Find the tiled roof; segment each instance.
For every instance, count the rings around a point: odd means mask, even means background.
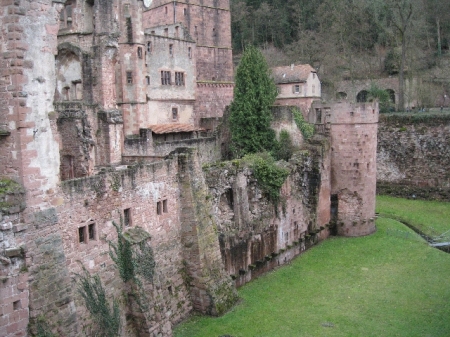
[[[314,68],[308,64],[303,65],[289,66],[278,67],[272,68],[273,77],[276,83],[292,83],[305,82],[311,72],[317,72]]]
[[[163,124],[151,125],[150,124],[149,129],[151,129],[153,133],[158,134],[176,133],[183,132],[205,131],[205,129],[197,127],[194,126],[189,124],[175,123],[171,123],[169,124]]]

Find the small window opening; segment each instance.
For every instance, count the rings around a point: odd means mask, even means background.
[[[151,54],[152,52],[152,42],[150,41],[148,42],[147,43],[147,52]]]
[[[166,5],[165,10],[165,14],[168,14],[168,7]]]
[[[172,286],[169,286],[168,289],[169,292],[172,296],[173,294]]]
[[[64,87],[63,90],[63,100],[68,101],[70,100],[70,87],[66,86],[68,87]]]
[[[86,243],[86,239],[85,232],[86,227],[84,225],[83,227],[79,227],[78,229],[78,233],[79,243]]]
[[[180,86],[184,86],[185,84],[184,77],[184,73],[180,72],[175,72],[175,85]]]
[[[143,48],[139,47],[137,49],[138,58],[142,59],[142,49]]]
[[[167,37],[168,37],[168,28],[165,28],[164,31],[164,36]]]
[[[178,38],[179,38],[179,26],[176,26],[175,29],[175,37]]]
[[[164,85],[171,85],[171,72],[169,71],[161,71],[161,84]]]
[[[185,7],[183,10],[184,15],[187,15],[187,10]]]
[[[133,82],[132,72],[131,71],[127,71],[126,74],[127,85],[128,84],[132,84]]]
[[[132,43],[133,39],[133,33],[131,17],[127,17],[126,20],[127,37],[128,43]]]
[[[173,44],[170,44],[169,47],[169,55],[173,56]]]
[[[166,198],[164,201],[163,199],[163,213],[168,213],[168,203]]]
[[[88,226],[88,230],[89,240],[95,240],[95,224],[89,224]]]
[[[192,57],[192,48],[190,47],[188,47],[188,56],[190,60]]]
[[[162,202],[158,201],[160,202],[157,202],[157,215],[161,215],[162,213]]]
[[[300,93],[300,85],[294,85],[294,93]]]
[[[285,242],[288,242],[289,237],[289,233],[287,231],[284,236],[285,238]]]
[[[131,226],[131,210],[129,207],[128,209],[124,209],[124,223],[125,227]]]
[[[15,301],[13,303],[13,310],[18,310],[22,308],[21,303],[21,301],[19,300]]]
[[[146,85],[150,85],[150,76],[146,76]]]
[[[173,120],[177,120],[178,118],[178,108],[172,108],[172,118]]]

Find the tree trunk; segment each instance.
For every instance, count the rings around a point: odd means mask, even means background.
[[[437,52],[439,59],[441,56],[442,51],[441,40],[440,25],[440,21],[439,17],[436,17],[437,36],[437,42],[438,54]]]
[[[406,37],[404,32],[402,32],[401,35],[402,50],[401,57],[401,62],[399,72],[399,96],[398,111],[404,111],[405,106],[404,97],[404,71],[406,60]]]

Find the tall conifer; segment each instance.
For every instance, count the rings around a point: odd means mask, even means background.
[[[241,157],[247,154],[273,150],[275,142],[275,133],[270,127],[272,116],[271,108],[277,96],[277,90],[274,82],[270,75],[268,66],[263,56],[259,50],[254,47],[248,47],[245,51],[238,67],[235,79],[234,100],[230,107],[231,114],[230,117],[231,147],[234,157]]]

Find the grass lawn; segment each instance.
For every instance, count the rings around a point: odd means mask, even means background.
[[[450,203],[446,202],[415,200],[405,199],[386,196],[377,196],[377,211],[382,216],[390,217],[409,223],[429,236],[439,235],[449,230],[450,230]]]
[[[382,336],[429,337],[450,336],[450,255],[428,246],[424,241],[404,239],[387,233],[392,230],[411,232],[407,227],[392,219],[380,218],[377,222],[377,232],[370,236],[359,238],[332,238],[311,249],[287,265],[256,280],[239,289],[242,302],[225,315],[219,318],[196,316],[178,327],[173,334],[177,337],[215,337],[226,335],[237,337],[248,337],[265,336],[269,337],[324,336]]]

